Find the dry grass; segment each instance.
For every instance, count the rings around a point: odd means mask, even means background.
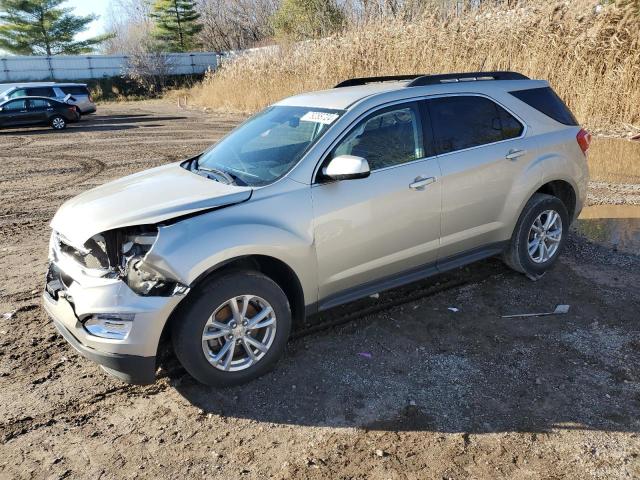
[[[590,178],[595,181],[603,181],[617,183],[629,183],[640,184],[640,142],[634,141],[628,141],[612,138],[596,138],[591,146],[588,157]]]
[[[224,110],[255,111],[281,98],[304,91],[331,87],[340,80],[356,76],[505,69],[520,71],[534,78],[548,79],[584,124],[593,128],[605,128],[640,122],[640,16],[629,7],[609,5],[596,15],[593,0],[572,0],[560,3],[546,1],[508,10],[485,10],[481,13],[447,20],[433,16],[408,24],[397,21],[382,21],[348,29],[340,35],[295,46],[278,46],[265,52],[245,56],[230,62],[191,91],[191,98],[198,104]]]

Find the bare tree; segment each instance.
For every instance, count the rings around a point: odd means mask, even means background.
[[[107,30],[113,32],[115,35],[105,43],[103,49],[106,54],[127,54],[139,51],[140,45],[145,44],[151,36],[151,32],[153,28],[153,22],[150,17],[151,3],[147,0],[112,0],[107,16]]]
[[[123,73],[126,78],[129,78],[145,89],[151,96],[163,93],[167,86],[167,80],[173,71],[173,65],[171,59],[167,53],[142,47],[137,51],[128,53],[128,65]]]
[[[216,51],[225,51],[249,48],[259,44],[272,35],[270,20],[278,5],[279,0],[199,0],[199,11],[203,28],[200,34],[200,42],[205,50]]]

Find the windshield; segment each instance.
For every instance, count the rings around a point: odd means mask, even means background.
[[[268,184],[282,177],[299,161],[306,152],[326,131],[333,122],[344,112],[340,111],[306,107],[275,106],[266,109],[250,119],[200,156],[194,169],[201,172],[219,172],[214,178],[224,178],[224,173],[238,185],[260,186]]]

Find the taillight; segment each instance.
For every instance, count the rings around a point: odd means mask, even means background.
[[[592,136],[586,129],[581,129],[578,133],[576,139],[582,151],[585,155],[589,149],[592,140]]]
[[[88,98],[89,102],[93,103],[93,99],[90,93],[88,96]]]

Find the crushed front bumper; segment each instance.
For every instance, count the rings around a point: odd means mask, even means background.
[[[43,304],[45,309],[52,318],[55,326],[67,341],[82,355],[98,363],[108,372],[129,383],[142,384],[153,383],[155,379],[157,347],[164,327],[171,313],[183,297],[178,295],[167,297],[144,297],[138,295],[119,279],[96,278],[92,277],[83,278],[77,274],[72,277],[59,269],[55,264],[51,264],[47,276],[46,288],[43,294]],[[95,336],[88,332],[82,323],[93,314],[134,314],[133,326],[126,338],[119,340]]]

